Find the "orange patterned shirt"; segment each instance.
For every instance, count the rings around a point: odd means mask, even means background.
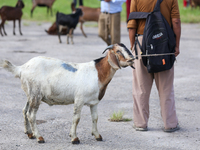
[[[176,0],[163,0],[163,1],[160,5],[160,9],[162,14],[170,25],[171,27],[171,22],[172,18],[180,18],[179,8],[178,5],[178,1]],[[152,12],[154,8],[157,1],[158,0],[131,0],[130,12]],[[147,19],[139,19],[137,20],[130,20],[127,25],[127,28],[136,28],[138,34],[143,34],[144,29],[145,25],[145,20]]]

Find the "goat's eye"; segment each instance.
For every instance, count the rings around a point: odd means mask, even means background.
[[[117,50],[117,53],[124,57],[125,59],[125,57],[121,51],[119,50]]]

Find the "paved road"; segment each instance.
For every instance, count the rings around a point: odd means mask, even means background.
[[[20,86],[20,80],[13,77],[13,75],[0,68],[0,150],[69,150],[67,149],[96,150],[147,150],[151,149],[160,150],[166,150],[171,149],[176,150],[195,150],[199,149],[200,143],[200,121],[199,117],[200,109],[200,55],[199,51],[200,43],[200,24],[182,24],[181,53],[178,57],[175,66],[175,88],[176,106],[181,130],[174,133],[165,133],[161,130],[163,123],[160,114],[160,110],[159,101],[155,85],[152,90],[150,101],[150,109],[149,132],[136,132],[132,127],[134,121],[126,122],[110,122],[108,120],[113,112],[121,110],[125,113],[124,118],[132,118],[132,110],[133,102],[131,94],[132,88],[132,69],[129,67],[118,71],[109,85],[103,100],[99,103],[98,108],[99,119],[98,122],[98,129],[103,138],[103,142],[97,142],[91,134],[91,119],[89,107],[85,106],[82,111],[81,119],[77,131],[81,144],[77,145],[72,145],[70,141],[69,133],[72,119],[73,105],[63,106],[53,106],[51,107],[44,103],[41,104],[37,115],[38,127],[46,142],[43,144],[39,144],[34,140],[29,140],[24,133],[24,128],[22,110],[26,102],[26,97]],[[6,37],[0,37],[0,59],[4,58],[9,60],[16,65],[21,65],[33,57],[40,55],[58,58],[70,62],[86,62],[104,56],[101,52],[106,48],[106,44],[97,36],[97,28],[90,24],[87,24],[91,27],[84,27],[86,33],[88,38],[83,37],[79,28],[75,29],[74,39],[75,45],[66,45],[66,36],[61,36],[63,43],[59,45],[57,36],[49,36],[43,31],[52,24],[46,23],[24,22],[22,27],[23,37],[18,34],[18,27],[16,27],[16,36],[12,36],[12,21],[5,26],[8,36]],[[126,24],[122,22],[122,42],[129,47],[128,33],[126,28]],[[36,53],[31,53],[32,50]]]

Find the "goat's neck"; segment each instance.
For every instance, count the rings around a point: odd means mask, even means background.
[[[99,80],[102,84],[102,85],[106,85],[110,82],[116,71],[116,70],[112,68],[108,61],[108,56],[106,56],[106,57],[102,59],[97,63],[96,64],[96,68],[98,72],[98,76]]]

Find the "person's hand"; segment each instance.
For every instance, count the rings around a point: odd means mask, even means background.
[[[180,51],[179,52],[179,47],[175,47],[175,57],[177,57],[179,55]]]

